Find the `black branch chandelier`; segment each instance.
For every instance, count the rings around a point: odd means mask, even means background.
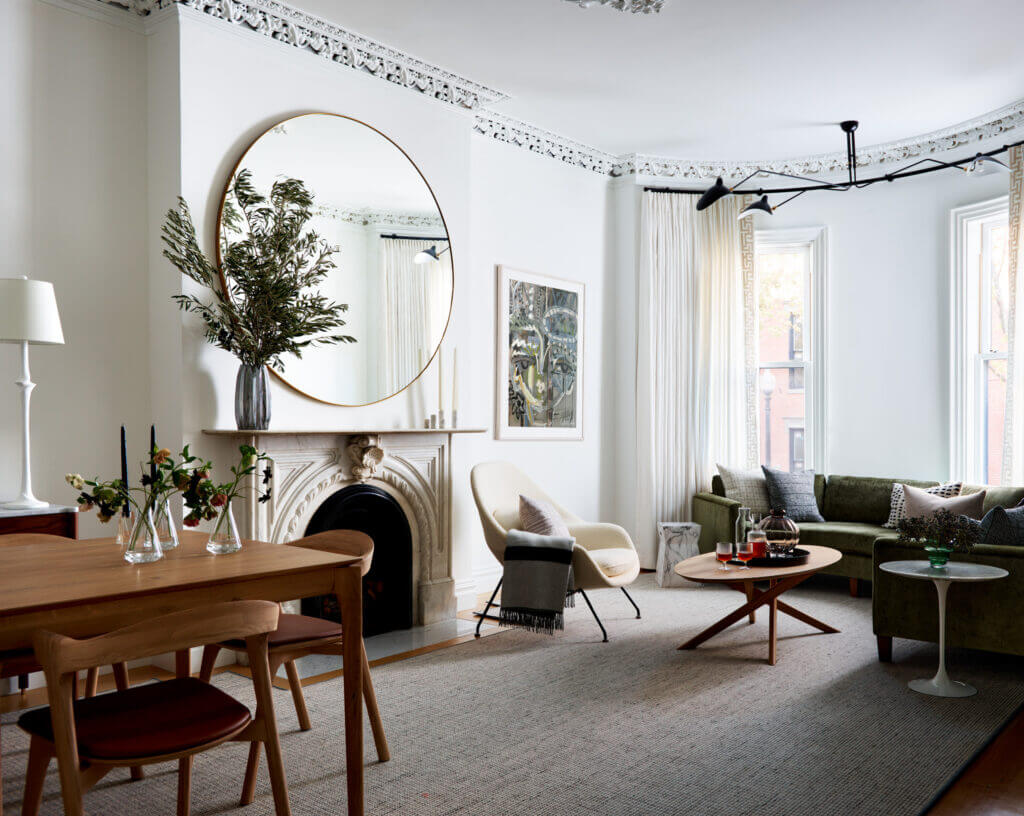
[[[696,210],[703,210],[731,194],[752,194],[760,197],[745,207],[737,217],[742,218],[761,212],[771,215],[778,208],[807,192],[822,191],[842,192],[865,187],[882,182],[890,182],[941,170],[955,169],[978,176],[1009,172],[1009,165],[996,157],[1013,147],[1024,144],[1024,140],[1005,145],[997,149],[952,161],[943,161],[930,157],[922,158],[892,172],[870,178],[858,179],[855,133],[858,123],[855,119],[839,123],[846,136],[848,180],[834,182],[759,168],[731,186],[726,185],[720,176],[709,189],[687,189],[660,187],[644,187],[645,191],[651,192],[699,195]],[[740,188],[744,184],[758,176],[772,176],[796,180],[804,184],[771,188],[757,187]],[[768,199],[768,195],[786,195],[783,200],[773,206]]]

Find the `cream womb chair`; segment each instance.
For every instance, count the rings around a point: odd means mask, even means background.
[[[601,629],[604,643],[608,640],[607,633],[585,591],[619,587],[636,610],[636,617],[640,618],[640,609],[627,591],[626,586],[635,580],[640,570],[639,558],[628,533],[621,527],[608,523],[588,523],[555,502],[528,477],[511,463],[499,462],[478,463],[471,471],[471,484],[487,545],[499,562],[502,562],[508,530],[520,527],[519,495],[551,503],[562,517],[575,541],[572,564],[574,582],[569,591],[581,595]],[[493,619],[488,613],[501,586],[500,579],[477,624],[476,635],[480,635],[480,626],[484,618]]]

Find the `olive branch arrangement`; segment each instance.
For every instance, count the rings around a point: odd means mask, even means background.
[[[313,230],[305,227],[312,216],[313,196],[301,180],[290,178],[275,180],[267,197],[256,192],[249,169],[240,169],[231,180],[224,200],[220,240],[221,266],[212,263],[200,249],[188,203],[179,196],[177,208],[169,210],[162,228],[163,254],[182,273],[214,294],[210,304],[191,294],[172,296],[182,310],[198,315],[205,324],[205,339],[230,353],[245,365],[282,367],[282,355],[293,354],[298,358],[310,346],[357,342],[355,337],[334,332],[347,324],[340,315],[348,310],[348,305],[330,301],[319,292],[321,282],[336,265],[332,259],[335,250]],[[222,272],[227,291],[221,286]]]

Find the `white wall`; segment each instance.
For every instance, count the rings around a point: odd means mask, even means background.
[[[607,518],[601,499],[602,443],[610,404],[601,362],[606,287],[609,283],[607,179],[471,134],[471,118],[412,93],[182,10],[180,24],[181,188],[211,248],[218,200],[227,174],[248,143],[272,123],[300,112],[325,111],[349,115],[379,128],[407,151],[433,188],[451,235],[455,275],[454,311],[443,346],[449,373],[452,349],[459,350],[460,426],[488,428],[488,434],[457,437],[454,454],[454,575],[463,606],[472,603],[474,593],[485,589],[497,565],[485,550],[469,487],[469,470],[476,461],[501,457],[517,462],[560,499],[588,518]],[[586,283],[584,410],[585,438],[582,442],[496,442],[490,433],[494,416],[495,265],[501,263]],[[206,345],[194,320],[184,320],[182,409],[184,439],[204,454],[225,462],[231,449],[200,435],[203,428],[233,428],[233,387],[236,364],[228,354]],[[273,380],[272,428],[418,427],[423,419],[417,398],[424,390],[431,399],[436,389],[436,363],[427,372],[423,389],[412,389],[382,403],[361,408],[338,408],[310,401]],[[247,80],[228,92],[210,78],[238,72],[242,66]]]
[[[35,347],[30,351],[33,380],[38,384],[32,395],[34,489],[37,497],[57,503],[74,503],[75,493],[63,481],[64,472],[117,475],[119,468],[119,424],[128,424],[136,458],[141,459],[148,444],[150,413],[147,301],[146,179],[147,171],[145,38],[140,33],[106,22],[103,14],[88,16],[36,0],[9,0],[4,7],[4,131],[0,147],[4,184],[0,222],[0,276],[26,275],[54,283],[66,341],[65,346]],[[21,368],[16,346],[0,346],[0,469],[0,499],[18,493],[20,469],[20,401],[13,381]],[[110,532],[91,516],[81,518],[82,535],[93,536]]]
[[[1007,175],[974,177],[953,170],[844,193],[808,194],[779,209],[773,216],[758,216],[757,229],[827,225],[829,233],[828,307],[824,326],[829,338],[826,451],[828,473],[938,479],[961,474],[949,474],[950,380],[949,329],[949,221],[951,208],[1007,193]],[[951,153],[957,158],[970,153],[970,147]]]

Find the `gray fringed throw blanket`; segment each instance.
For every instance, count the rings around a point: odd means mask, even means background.
[[[573,537],[544,536],[511,529],[507,536],[503,562],[504,566],[499,617],[499,626],[513,626],[550,634],[564,628],[563,612],[566,602],[566,594],[570,585]]]

